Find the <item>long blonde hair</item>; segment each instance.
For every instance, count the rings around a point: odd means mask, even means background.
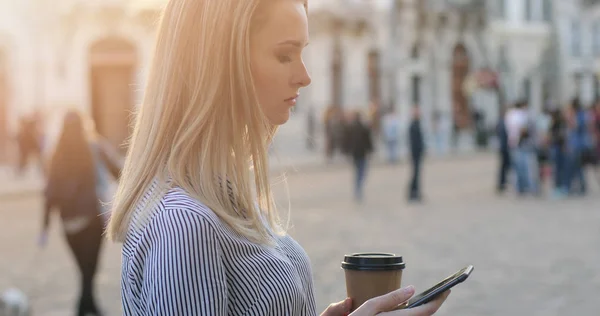
[[[133,213],[145,194],[156,180],[164,184],[168,182],[185,190],[188,194],[201,201],[234,230],[254,242],[266,244],[272,243],[268,225],[278,234],[284,234],[273,200],[268,177],[267,146],[276,130],[267,120],[258,103],[251,71],[250,54],[250,36],[256,24],[257,13],[260,0],[170,0],[163,11],[158,30],[156,47],[142,104],[138,110],[126,160],[117,192],[113,202],[113,213],[107,231],[109,238],[115,241],[123,241],[131,225]]]

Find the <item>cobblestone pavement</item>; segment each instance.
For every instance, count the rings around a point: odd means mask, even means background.
[[[425,204],[409,206],[404,199],[408,172],[405,166],[373,168],[369,173],[367,199],[363,205],[356,205],[351,198],[351,176],[348,170],[338,168],[319,172],[288,174],[286,183],[291,196],[288,205],[283,182],[277,181],[276,187],[281,209],[287,210],[291,204],[292,224],[291,233],[305,248],[312,260],[318,306],[321,311],[330,303],[345,298],[344,278],[339,264],[344,254],[362,251],[382,251],[402,254],[407,262],[403,284],[413,284],[421,290],[470,263],[476,267],[470,280],[456,288],[438,315],[478,316],[483,315],[597,315],[600,310],[600,302],[595,298],[600,291],[600,195],[597,183],[588,197],[555,201],[549,198],[517,198],[511,195],[498,196],[494,193],[491,172],[495,173],[496,162],[487,155],[471,159],[432,162],[425,166]],[[40,223],[40,199],[29,198],[0,201],[0,291],[15,283],[30,294],[38,315],[70,315],[77,293],[77,273],[61,236],[59,223],[55,219],[48,247],[42,251],[35,250],[35,236]],[[104,247],[97,287],[100,303],[109,315],[120,315],[119,296],[120,248],[107,242]]]

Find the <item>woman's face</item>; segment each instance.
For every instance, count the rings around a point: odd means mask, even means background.
[[[271,124],[278,125],[284,124],[289,118],[290,110],[296,103],[300,88],[310,85],[311,80],[302,58],[302,51],[308,43],[308,28],[306,11],[302,2],[297,0],[279,0],[272,2],[266,10],[265,19],[252,36],[251,43],[251,53],[252,73],[259,101],[262,108]]]

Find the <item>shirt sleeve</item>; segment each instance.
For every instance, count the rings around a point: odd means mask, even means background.
[[[166,210],[153,219],[144,235],[148,239],[149,249],[146,262],[143,288],[145,293],[146,315],[199,315],[216,316],[227,315],[228,311],[227,285],[220,246],[214,229],[207,220],[199,215],[187,210]]]

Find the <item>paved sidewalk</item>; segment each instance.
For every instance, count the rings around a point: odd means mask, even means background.
[[[590,181],[590,196],[556,201],[546,197],[517,198],[511,193],[499,197],[494,193],[495,159],[484,155],[462,160],[432,161],[425,165],[423,183],[426,202],[420,205],[406,204],[405,195],[409,173],[406,165],[376,167],[371,169],[367,181],[366,200],[363,205],[353,204],[350,171],[339,169],[289,174],[286,186],[279,182],[273,184],[282,213],[291,208],[292,227],[290,233],[305,249],[311,258],[318,310],[322,311],[330,303],[345,297],[344,278],[340,263],[345,253],[365,251],[395,252],[403,255],[407,265],[403,278],[403,284],[414,284],[420,291],[467,264],[476,265],[470,280],[455,289],[446,304],[436,315],[469,316],[529,316],[598,315],[600,303],[595,297],[600,291],[600,211],[600,191],[597,183]],[[48,247],[40,252],[35,243],[41,219],[41,200],[35,196],[0,202],[0,291],[15,284],[31,295],[37,316],[70,316],[75,305],[78,282],[75,266],[65,243],[57,217],[53,219]],[[105,242],[96,287],[100,304],[108,316],[120,316],[120,245]]]
[[[22,176],[18,176],[11,167],[0,165],[0,199],[10,197],[17,197],[34,193],[40,192],[43,188],[44,183],[43,178],[39,173],[31,169]]]

